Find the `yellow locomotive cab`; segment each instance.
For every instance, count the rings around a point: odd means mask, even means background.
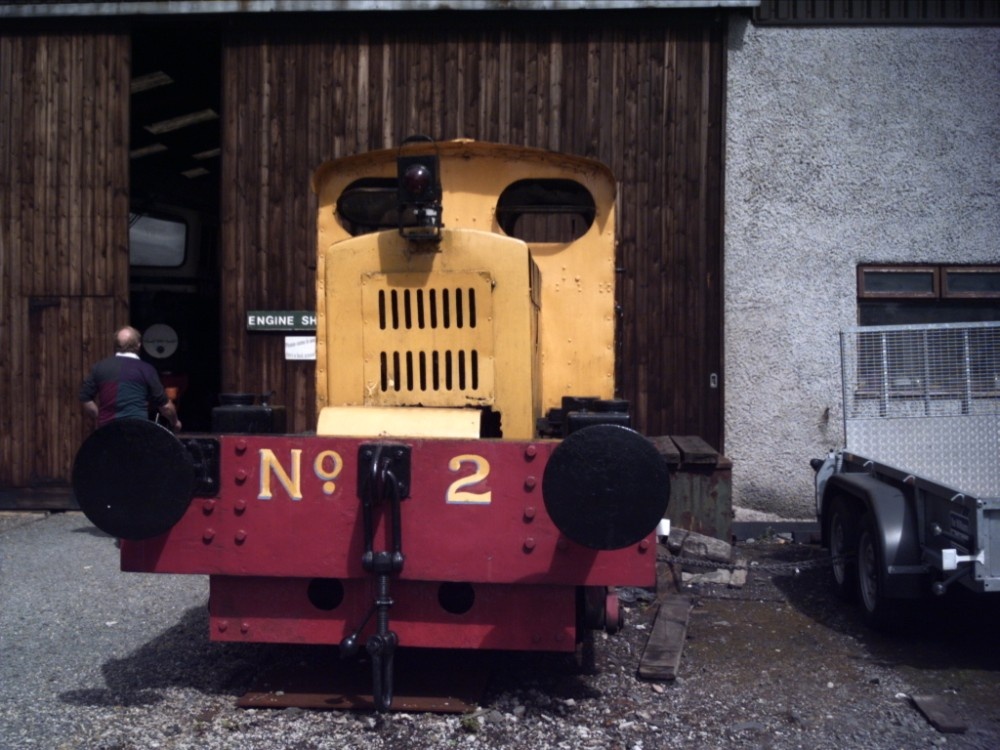
[[[422,143],[327,162],[316,171],[312,184],[319,196],[317,299],[317,389],[320,434],[366,436],[400,434],[416,436],[534,438],[537,419],[572,395],[611,400],[614,390],[614,181],[605,166],[591,160],[534,149],[461,140],[437,144]],[[434,156],[440,185],[441,227],[431,241],[403,236],[397,225],[397,160],[402,153],[409,159]]]

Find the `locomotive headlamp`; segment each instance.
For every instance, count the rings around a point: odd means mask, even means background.
[[[401,178],[401,191],[404,195],[404,200],[416,202],[423,200],[433,200],[433,185],[431,171],[424,163],[413,163],[407,167]]]
[[[418,241],[436,241],[440,239],[441,217],[441,189],[439,177],[439,160],[436,154],[422,154],[418,155],[397,156],[397,197],[400,234],[406,238]],[[423,136],[413,136],[404,141],[404,145],[415,140],[433,141]]]

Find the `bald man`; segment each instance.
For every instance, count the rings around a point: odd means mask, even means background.
[[[176,410],[167,397],[155,368],[140,359],[141,335],[137,329],[126,326],[115,332],[115,354],[96,363],[82,384],[79,396],[84,413],[94,419],[98,427],[116,419],[127,418],[148,419],[148,404],[152,404],[175,432],[182,428]]]

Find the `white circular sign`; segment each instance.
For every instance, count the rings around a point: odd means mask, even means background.
[[[154,324],[146,329],[143,335],[143,348],[151,357],[162,359],[169,358],[178,348],[178,337],[176,331],[171,327],[165,324]]]

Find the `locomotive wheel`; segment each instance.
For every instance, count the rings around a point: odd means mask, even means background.
[[[624,625],[624,611],[616,593],[610,589],[606,592],[605,605],[605,631],[609,634],[617,634]]]
[[[72,481],[76,499],[87,518],[100,529],[113,536],[129,540],[147,539],[165,533],[183,517],[193,495],[195,480],[193,464],[187,451],[179,440],[167,429],[151,421],[140,419],[120,419],[95,430],[82,444],[74,461]]]
[[[620,549],[636,543],[652,532],[665,514],[670,494],[669,470],[666,461],[649,440],[633,430],[619,425],[594,425],[573,432],[556,447],[544,471],[542,487],[546,510],[558,528],[566,537],[587,548],[599,550]]]

